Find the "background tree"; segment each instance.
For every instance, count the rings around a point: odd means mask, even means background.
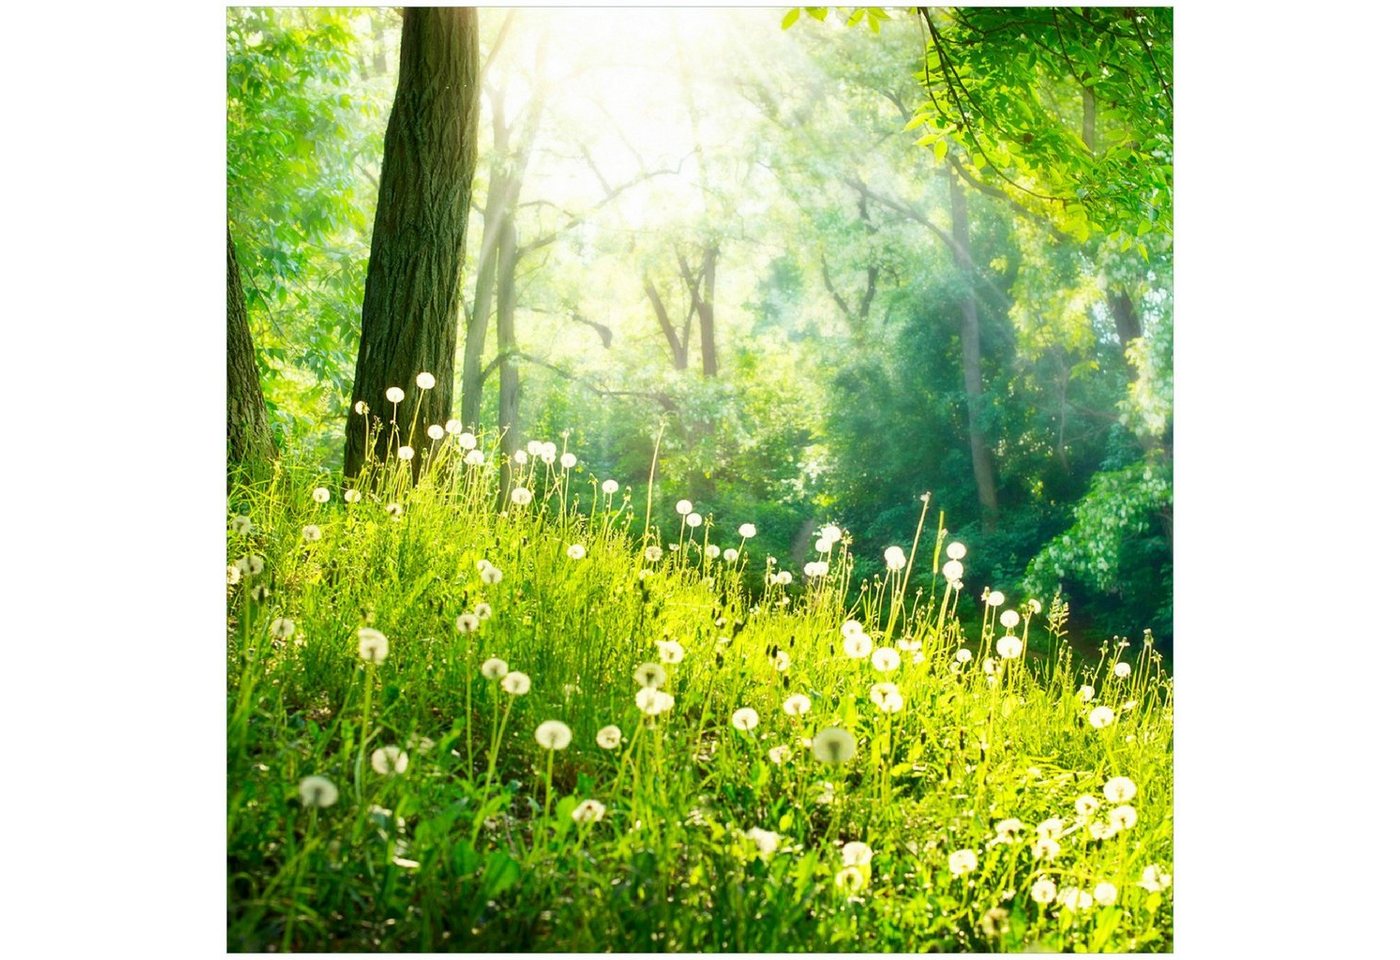
[[[384,156],[366,280],[353,397],[368,404],[371,416],[388,425],[394,411],[384,392],[393,385],[409,391],[418,372],[431,372],[443,386],[410,405],[410,422],[399,422],[399,436],[411,444],[424,436],[429,423],[446,421],[451,412],[458,297],[475,160],[479,85],[477,16],[473,8],[407,8],[404,15],[397,89],[385,136]],[[345,474],[356,475],[367,456],[362,419],[351,410],[346,429]],[[390,436],[383,430],[373,452],[380,457],[388,456]]]
[[[275,455],[275,450],[255,360],[239,268],[231,231],[227,232],[227,440],[230,465],[269,460]]]

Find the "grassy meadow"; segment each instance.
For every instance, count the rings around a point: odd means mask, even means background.
[[[748,552],[749,518],[698,513],[681,490],[619,488],[559,442],[536,441],[509,461],[453,422],[415,439],[347,484],[284,458],[263,478],[232,481],[228,501],[228,946],[229,950],[660,951],[1155,951],[1172,949],[1172,684],[1147,636],[1105,640],[1096,659],[1073,656],[1064,640],[1070,610],[1057,598],[1004,595],[977,573],[988,564],[945,536],[934,504],[903,544],[888,545],[884,575],[852,584],[849,548],[862,532],[823,526],[801,572]],[[635,516],[649,533],[642,542],[627,532]]]

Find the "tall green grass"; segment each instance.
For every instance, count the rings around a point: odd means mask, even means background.
[[[1150,644],[1105,644],[1098,662],[1078,663],[1060,643],[1068,610],[1056,599],[982,597],[978,622],[957,622],[958,592],[942,573],[949,546],[935,521],[912,531],[905,564],[870,583],[850,585],[850,531],[831,547],[824,576],[791,578],[743,549],[739,517],[706,518],[693,527],[653,490],[605,492],[583,463],[566,470],[549,447],[500,472],[495,454],[470,464],[455,432],[417,440],[418,483],[405,460],[374,464],[347,485],[285,460],[263,479],[236,482],[230,493],[228,615],[228,943],[229,949],[695,951],[1168,950],[1172,942],[1172,686]],[[566,725],[571,742],[550,751],[535,736],[547,720]],[[636,675],[646,662],[662,668],[660,711]],[[827,750],[835,728],[852,736],[855,755],[838,763]],[[743,569],[764,565],[762,595],[745,593]],[[634,512],[648,520],[644,543],[625,533]],[[531,491],[528,504],[500,495],[501,485]],[[611,750],[595,739],[609,725],[622,731]],[[976,582],[977,557],[966,556],[964,580]]]

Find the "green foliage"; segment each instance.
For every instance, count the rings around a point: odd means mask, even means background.
[[[374,49],[384,33],[398,33],[390,11],[351,9],[319,10],[230,7],[227,22],[228,215],[238,253],[256,351],[275,432],[313,446],[327,461],[338,458],[344,403],[353,380],[363,282],[376,189],[375,180],[393,78],[373,72],[385,53]]]
[[[747,592],[740,570],[758,559],[746,546],[737,563],[706,559],[696,542],[736,545],[737,517],[709,516],[685,549],[646,559],[662,530],[637,543],[623,531],[641,501],[599,497],[589,461],[569,471],[534,457],[508,480],[534,490],[530,504],[498,510],[495,461],[473,466],[455,444],[419,451],[427,463],[415,488],[404,464],[372,466],[325,503],[312,493],[327,475],[285,460],[271,482],[238,482],[230,495],[228,619],[228,948],[239,951],[794,951],[1086,951],[1171,950],[1173,936],[1170,879],[1141,884],[1147,867],[1172,872],[1172,686],[1148,640],[1136,650],[1105,646],[1099,662],[1075,666],[1061,654],[1029,660],[1004,648],[992,608],[977,606],[964,621],[943,614],[952,587],[930,573],[931,531],[906,580],[884,575],[852,609],[836,583],[849,575],[849,555],[838,549],[829,576]],[[1064,608],[1016,598],[1018,640],[1054,646],[1063,635]],[[648,717],[638,708],[637,664],[664,658],[670,708]],[[843,623],[854,616],[875,646],[898,645],[900,662],[889,672],[846,652]],[[806,742],[831,725],[851,733],[856,753],[844,764],[821,763]],[[1040,878],[1102,894],[1080,910],[1030,897]],[[493,657],[530,677],[529,693],[516,696],[484,666]],[[543,721],[566,723],[573,738],[564,750],[544,751],[534,735]],[[902,702],[883,713],[871,686],[894,682]],[[356,636],[367,627],[388,638],[382,656]],[[608,750],[594,736],[608,724],[619,726],[621,743]],[[740,707],[756,711],[757,727],[741,730],[732,719]],[[587,800],[603,804],[596,823],[575,820]],[[675,487],[656,489],[669,527]],[[811,711],[787,713],[782,704],[800,692]],[[1117,794],[1117,777],[1131,779],[1133,796]],[[966,874],[952,868],[970,853],[977,861]],[[1035,853],[1038,832],[1058,839]]]

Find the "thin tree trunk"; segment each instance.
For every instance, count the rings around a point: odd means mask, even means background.
[[[493,165],[487,196],[482,243],[478,259],[472,310],[468,318],[464,345],[461,420],[468,429],[479,430],[481,404],[484,387],[482,364],[497,274],[501,222],[504,203],[504,170],[498,165]]]
[[[1081,137],[1090,154],[1094,154],[1096,150],[1096,98],[1092,88],[1084,87],[1082,93],[1082,122]]]
[[[231,231],[227,231],[227,439],[229,464],[250,464],[271,459],[276,452],[258,376],[238,262]]]
[[[982,404],[980,325],[975,293],[977,280],[970,253],[970,238],[965,194],[957,178],[950,173],[948,177],[954,255],[959,268],[964,273],[964,285],[961,300],[962,324],[961,328],[962,362],[965,391],[967,395],[970,449],[984,529],[995,530],[998,510],[993,464],[981,422]]]
[[[386,426],[396,413],[384,393],[389,386],[404,389],[405,401],[398,405],[396,430],[382,430],[372,455],[387,458],[391,443],[423,447],[428,424],[443,422],[451,413],[458,301],[476,146],[479,83],[477,15],[472,8],[406,8],[404,15],[398,84],[388,126],[363,304],[361,337],[352,400],[364,400],[374,418]],[[360,415],[349,413],[344,473],[355,476],[370,453],[364,449],[364,427]],[[419,372],[433,373],[438,385],[419,400],[415,379]],[[415,474],[423,457],[413,458]],[[418,408],[417,422],[408,422]]]
[[[686,369],[688,360],[686,348],[682,343],[668,314],[659,292],[650,278],[644,278],[644,285],[646,293],[653,307],[656,316],[669,345],[672,356],[673,366],[678,370]]]
[[[715,279],[718,248],[712,245],[706,249],[702,266],[702,297],[696,304],[699,318],[702,358],[702,372],[705,377],[716,377],[718,372],[715,326],[714,301]]]
[[[516,348],[514,318],[516,304],[515,275],[518,239],[513,218],[508,212],[502,222],[499,248],[498,277],[497,342],[499,370],[498,375],[499,388],[498,425],[500,432],[500,451],[506,458],[501,467],[500,495],[503,503],[509,491],[510,457],[520,444],[519,411],[519,375],[515,357]]]

